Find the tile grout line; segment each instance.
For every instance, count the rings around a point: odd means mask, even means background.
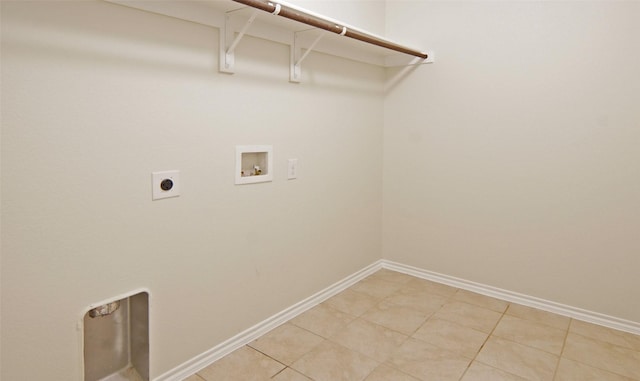
[[[498,336],[494,337],[507,341],[532,349],[540,351],[545,353],[550,354],[558,358],[555,366],[552,380],[555,379],[559,366],[560,361],[562,358],[562,354],[563,354],[570,328],[571,321],[573,321],[573,318],[568,318],[571,319],[570,323],[566,330],[565,335],[563,342],[562,348],[559,354],[557,354],[523,343],[518,342],[510,339]],[[508,307],[507,308],[498,322],[492,331],[489,337],[492,336],[499,323],[506,314]],[[553,329],[558,329],[558,328],[542,323],[539,323]],[[514,316],[512,317],[526,321],[531,321],[527,319]],[[501,370],[506,372],[504,369],[499,369]],[[484,343],[481,348],[484,347]],[[509,307],[511,304],[509,302]],[[600,369],[599,367],[595,369]],[[517,377],[522,377],[521,375]],[[507,372],[511,374],[513,373]]]
[[[429,321],[437,312],[439,310],[450,301],[459,289],[457,287],[455,292],[448,296],[427,292],[427,294],[446,298],[446,301],[435,311],[430,313],[428,317],[409,335],[389,328],[387,328],[395,332],[400,333],[408,337],[393,351],[395,351],[410,339],[417,340],[422,342],[423,341],[412,336]],[[402,373],[413,377],[413,376],[394,366],[390,364],[388,364],[388,360],[383,363],[386,364],[392,368]],[[440,348],[434,344],[428,343],[429,344],[442,350],[446,350],[444,348]],[[419,311],[412,308],[406,307],[415,311],[423,313],[425,311]],[[402,306],[393,302],[388,302],[397,306]],[[398,292],[397,290],[394,294]],[[376,323],[372,322],[374,324],[378,324]]]
[[[429,314],[425,321],[408,336],[403,332],[401,332],[382,326],[383,327],[407,336],[403,344],[410,339],[423,341],[413,336],[421,327],[434,317],[435,314],[445,305],[454,301],[476,307],[487,309],[487,310],[497,312],[488,308],[464,301],[455,299],[455,295],[462,289],[454,287],[457,290],[449,295],[444,295],[427,292],[429,294],[434,294],[432,295],[446,298],[446,301],[435,311]],[[501,316],[475,355],[463,373],[461,377],[464,377],[468,369],[475,359],[486,342],[493,333],[493,332],[504,315],[510,304],[508,301],[507,306],[501,314]],[[426,343],[444,351],[451,351],[450,349],[442,348],[437,345],[425,341]],[[394,366],[390,365],[393,368],[401,372],[407,374],[400,369],[399,369]],[[442,319],[456,325],[459,323],[444,319]],[[406,307],[415,311],[422,312],[410,307]],[[403,306],[392,302],[388,302],[398,306]],[[388,298],[388,296],[381,300],[381,302]],[[378,323],[372,322],[371,323],[379,325]],[[486,332],[475,330],[484,333]],[[508,373],[510,373],[503,370],[500,370]],[[459,355],[463,357],[467,356]],[[458,352],[451,352],[454,353]]]
[[[322,338],[323,340],[311,349],[303,354],[296,360],[293,362],[297,361],[321,345],[326,342],[337,345],[347,350],[354,351],[363,356],[374,361],[378,364],[376,368],[385,363],[384,362],[380,362],[366,354],[362,353],[359,351],[351,349],[339,343],[332,340],[332,337],[324,337],[303,327],[301,327],[292,322],[293,318],[283,323],[284,324],[291,324],[305,331]],[[352,290],[353,285],[342,291],[350,290],[358,294],[378,299],[378,303],[377,303],[369,309],[365,311],[359,316],[355,316],[347,312],[341,311],[329,305],[328,307],[342,313],[350,316],[354,318],[341,329],[344,329],[359,319],[366,320],[360,316],[373,309],[381,302],[389,296],[381,298],[369,294]],[[285,364],[255,348],[251,347],[251,348],[280,363],[286,366],[279,372],[275,374],[272,378],[278,374],[283,372],[286,368],[290,368],[295,371],[312,380],[314,380],[308,375],[300,372],[290,366]],[[365,376],[365,378],[369,376],[375,369],[375,368]],[[371,278],[371,274],[369,277],[363,279]],[[250,344],[246,345],[250,347]],[[375,324],[377,323],[369,322]],[[386,327],[382,327],[387,329]],[[336,332],[333,336],[335,336]]]
[[[298,328],[321,338],[323,339],[319,343],[309,350],[304,353],[295,360],[291,362],[291,365],[288,365],[276,359],[270,355],[258,349],[251,346],[250,343],[246,344],[245,346],[250,348],[281,364],[285,366],[284,368],[272,376],[271,380],[279,374],[283,372],[288,368],[292,369],[293,371],[297,372],[310,379],[312,378],[307,375],[300,372],[292,367],[293,363],[294,363],[313,351],[319,346],[325,342],[330,340],[319,335],[304,328],[296,325],[290,322],[290,320],[282,324],[281,326],[285,324],[291,324]],[[263,337],[274,330],[272,330],[259,337]],[[258,340],[259,338],[255,339]]]
[[[511,303],[508,303],[506,307],[502,313],[500,319],[498,319],[496,323],[481,346],[480,347],[471,361],[461,376],[459,380],[462,380],[471,366],[476,360],[479,354],[482,350],[488,341],[492,336],[494,332],[498,325],[505,315]]]
[[[622,377],[629,379],[636,380],[635,378],[615,372],[611,370],[605,369],[574,359],[569,358],[567,357],[563,357],[568,360],[596,369],[602,371],[613,374],[617,376]],[[622,346],[601,340],[596,338],[573,332],[573,334],[584,338],[590,340],[620,348],[631,351],[640,353],[640,351],[636,351],[632,349]],[[565,344],[568,337],[571,323],[567,332],[567,336],[565,339]],[[570,319],[572,323],[575,319]],[[563,353],[564,351],[564,345],[563,347]],[[640,381],[640,379],[637,380]]]
[[[288,368],[290,367],[286,366],[284,366],[286,367],[279,371],[277,373],[270,377],[271,380],[275,378],[277,376],[282,373]]]
[[[286,322],[315,335],[323,338],[323,342],[320,343],[300,357],[301,358],[312,351],[324,342],[329,342],[351,351],[353,351],[374,361],[378,364],[374,369],[365,376],[365,379],[367,377],[380,366],[387,362],[380,362],[366,354],[362,353],[359,351],[351,349],[331,339],[339,332],[343,330],[358,320],[363,320],[389,330],[398,332],[373,322],[370,322],[366,319],[362,318],[362,315],[366,314],[368,311],[372,310],[389,296],[381,297],[374,296],[364,292],[360,292],[352,289],[353,286],[360,282],[358,282],[342,291],[349,290],[357,294],[376,299],[376,303],[370,308],[362,312],[362,314],[356,316],[344,311],[342,311],[330,305],[327,307],[354,318],[338,331],[331,335],[333,337],[324,337],[303,327],[300,327],[294,323],[291,322],[292,319]],[[390,281],[385,279],[381,279],[388,282],[400,284],[404,283]],[[399,332],[408,338],[403,341],[403,344],[410,337],[403,333]],[[370,279],[375,273],[361,280]],[[308,375],[301,373],[306,377],[312,379]],[[279,372],[280,373],[286,369],[286,368]]]
[[[266,353],[258,349],[253,347],[248,344],[246,344],[245,347],[247,347],[261,354],[278,363],[284,366],[284,368],[276,373],[271,378],[276,377],[274,376],[280,373],[285,369],[290,366],[278,360]],[[231,353],[232,355],[235,351]]]
[[[358,320],[362,320],[374,325],[381,327],[387,330],[401,334],[406,337],[401,344],[398,345],[398,347],[402,346],[410,337],[410,336],[403,333],[386,327],[374,322],[369,321],[369,320],[362,317],[363,315],[372,310],[390,296],[388,296],[381,299],[373,306],[367,310],[363,312],[360,316],[357,316],[342,329],[345,329],[352,324]],[[365,376],[363,380],[370,376],[376,369],[385,364],[389,366],[387,363],[388,359],[380,363],[377,359],[374,359],[367,355],[359,351],[348,348],[341,344],[331,340],[327,339],[328,340],[335,344],[356,352],[362,355],[375,361],[378,365],[373,369]],[[391,368],[401,371],[394,367]],[[364,294],[370,296],[372,295]]]
[[[541,348],[537,347],[524,343],[516,341],[506,337],[496,336],[494,337],[517,344],[522,346],[549,354],[557,357],[561,357],[562,350],[564,349],[564,342],[563,340],[563,345],[560,354],[557,354]],[[538,322],[519,317],[511,315],[507,315],[505,312],[505,315],[509,316],[516,319],[522,320],[526,322],[533,323],[538,323]],[[547,329],[551,329],[562,330],[557,328],[547,325],[543,324]],[[568,329],[567,329],[564,340],[566,340],[568,333]]]
[[[562,360],[567,341],[569,333],[571,328],[571,324],[573,323],[574,319],[570,318],[569,324],[567,327],[565,336],[563,342],[562,348],[559,355],[557,364],[554,372],[553,379],[554,380],[556,379],[559,368],[560,362]]]
[[[385,329],[402,335],[406,337],[394,350],[394,352],[403,345],[410,339],[418,340],[412,337],[435,313],[435,312],[430,313],[426,318],[411,334],[407,334],[380,324],[369,320],[363,317],[368,312],[376,308],[377,306],[386,301],[389,303],[399,307],[405,307],[417,312],[424,313],[424,312],[389,301],[386,300],[407,286],[408,282],[395,282],[384,279],[382,279],[388,282],[402,284],[402,287],[401,287],[390,294],[382,298],[354,290],[351,291],[378,299],[376,304],[358,316],[352,321],[345,326],[345,328],[358,320],[362,320]],[[410,376],[414,377],[389,363],[389,358],[381,363],[374,359],[379,365],[366,375],[365,379],[379,367],[383,365],[388,366],[397,371]],[[452,298],[455,293],[450,296],[446,296],[448,302]],[[369,358],[369,356],[356,350],[356,352]],[[330,340],[331,342],[344,347],[343,345]],[[366,279],[372,277],[375,273],[366,278],[365,278]],[[393,353],[389,356],[389,357],[393,356]],[[441,306],[438,308],[442,308],[442,304]]]

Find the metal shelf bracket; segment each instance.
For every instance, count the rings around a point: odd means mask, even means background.
[[[259,10],[254,10],[251,15],[237,33],[235,36],[237,22],[236,24],[232,19],[231,11],[226,13],[225,18],[224,30],[219,33],[220,39],[219,46],[220,50],[219,55],[219,72],[234,74],[235,55],[234,53],[235,49],[247,31],[258,15]]]
[[[311,30],[315,30],[317,29],[304,30],[306,31],[295,32],[292,47],[291,45],[290,66],[290,82],[297,83],[301,82],[301,65],[302,63],[317,44],[326,34],[324,32],[318,35],[305,50],[303,54],[302,41],[303,35]]]

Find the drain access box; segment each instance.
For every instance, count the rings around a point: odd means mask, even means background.
[[[83,327],[84,381],[149,381],[149,292],[139,292],[134,294],[105,302],[99,305],[91,306],[84,316],[83,321]]]

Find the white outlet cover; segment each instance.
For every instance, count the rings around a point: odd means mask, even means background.
[[[176,197],[180,195],[180,172],[177,170],[171,170],[173,171],[168,171],[152,172],[152,200],[156,200],[173,197]],[[164,180],[170,180],[173,184],[172,188],[164,191],[161,186],[161,185]]]

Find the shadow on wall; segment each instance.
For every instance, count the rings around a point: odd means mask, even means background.
[[[35,25],[29,21],[19,25],[20,31],[3,37],[3,47],[17,54],[28,56],[36,55],[49,65],[58,60],[66,65],[70,62],[76,62],[84,68],[88,64],[97,68],[109,66],[147,74],[151,71],[183,76],[190,76],[207,80],[218,78],[239,77],[244,81],[261,82],[263,86],[315,86],[339,92],[351,92],[355,94],[381,94],[383,90],[384,68],[348,60],[312,51],[302,69],[302,84],[289,84],[289,46],[246,36],[236,50],[236,74],[220,74],[218,70],[218,29],[181,20],[169,19],[176,26],[170,30],[181,32],[168,34],[165,27],[158,29],[168,21],[159,22],[156,14],[148,23],[140,22],[139,16],[150,17],[147,13],[116,5],[110,5],[123,10],[117,14],[125,20],[136,16],[136,22],[123,22],[115,35],[113,30],[79,22],[76,26],[49,21]],[[62,7],[52,7],[52,12],[60,12]],[[372,73],[381,81],[371,81]]]

